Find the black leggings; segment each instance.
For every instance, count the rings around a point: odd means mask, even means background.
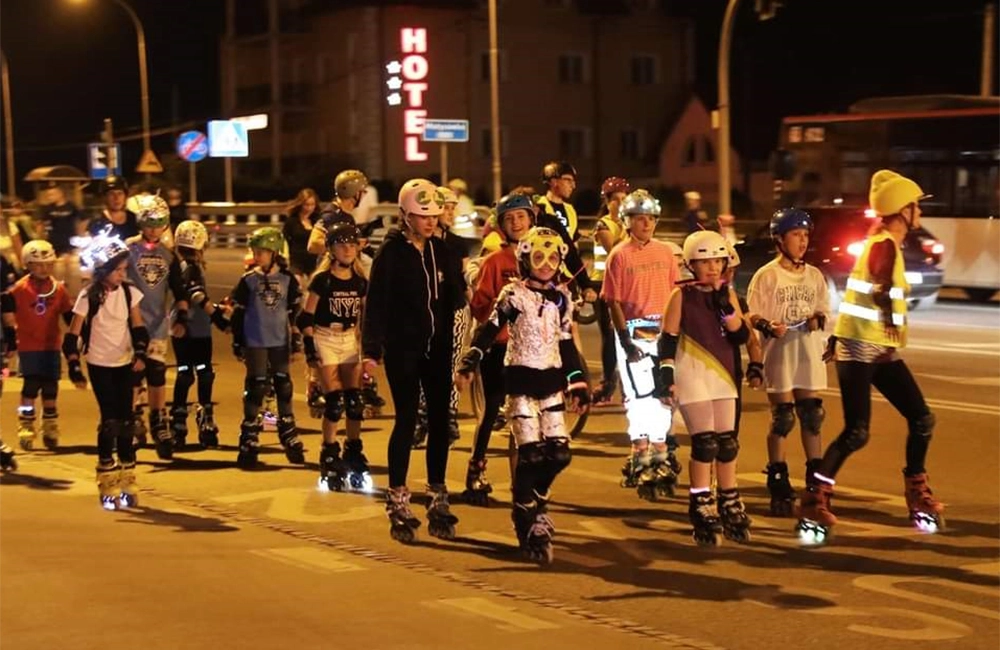
[[[126,425],[132,419],[132,392],[130,388],[132,379],[131,366],[107,367],[88,364],[87,368],[91,385],[99,406],[101,425],[98,437],[98,456],[104,463],[112,459],[116,444],[121,462],[135,462],[135,457],[130,428]]]
[[[606,384],[614,383],[617,378],[617,360],[615,344],[615,333],[611,316],[611,309],[605,300],[599,298],[594,304],[601,336],[601,356],[603,379]]]
[[[505,354],[507,349],[506,343],[494,343],[487,352],[480,365],[480,373],[481,383],[484,395],[484,407],[475,437],[472,455],[472,460],[481,460],[485,458],[491,437],[492,429],[498,414],[506,399],[503,375]]]
[[[212,368],[213,347],[211,337],[206,338],[174,337],[172,342],[177,364],[177,374],[174,387],[173,402],[175,406],[187,405],[189,390],[194,383],[196,376],[198,381],[198,403],[204,405],[210,404],[212,400],[212,392],[214,381],[214,372]]]
[[[867,438],[871,416],[871,387],[875,387],[908,422],[910,432],[906,444],[907,472],[922,471],[926,457],[930,436],[915,433],[915,425],[931,414],[919,387],[905,363],[901,359],[887,363],[868,363],[857,361],[840,361],[836,363],[845,421],[844,429],[838,438],[829,446],[824,455],[820,473],[833,479],[846,459],[854,450],[847,440],[860,431],[864,431],[863,437]]]
[[[426,399],[428,422],[426,457],[428,483],[441,484],[445,482],[449,445],[448,414],[450,395],[453,383],[451,369],[452,333],[449,327],[447,332],[440,333],[432,339],[430,351],[426,357],[422,352],[389,350],[385,357],[385,369],[395,409],[395,419],[388,446],[389,488],[405,487],[416,423],[421,386]]]
[[[293,395],[293,388],[289,373],[290,355],[287,345],[268,348],[254,348],[250,347],[245,349],[245,362],[246,370],[244,400],[244,422],[252,422],[257,418],[272,383],[280,417],[291,417],[293,413],[292,401]]]

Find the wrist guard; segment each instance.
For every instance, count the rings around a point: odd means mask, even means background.
[[[747,367],[746,376],[748,380],[755,379],[762,381],[764,378],[763,373],[764,365],[760,362],[755,362],[751,361]]]
[[[17,346],[16,327],[6,325],[2,327],[2,336],[5,350],[8,352],[12,352],[17,350]]]
[[[478,367],[484,355],[483,351],[476,347],[471,347],[465,355],[460,359],[458,370],[459,374],[467,375],[473,373]]]
[[[144,325],[130,327],[130,331],[134,353],[135,357],[145,360],[150,340],[148,330]]]
[[[62,351],[65,358],[69,361],[75,358],[78,358],[80,353],[79,348],[79,339],[78,335],[66,332],[63,339],[62,346]]]
[[[74,384],[85,383],[87,378],[83,375],[81,363],[78,359],[74,359],[68,362],[68,376]]]

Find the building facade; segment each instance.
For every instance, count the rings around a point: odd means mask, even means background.
[[[223,107],[227,116],[266,112],[270,117],[268,129],[252,133],[250,159],[239,163],[239,173],[279,177],[321,168],[333,175],[340,167],[359,167],[371,177],[397,184],[410,177],[435,175],[441,172],[441,146],[420,139],[424,119],[468,119],[470,141],[447,145],[448,176],[466,178],[472,192],[489,201],[492,182],[490,123],[489,30],[486,1],[383,3],[311,0],[227,0],[227,33],[221,45]],[[548,159],[567,159],[578,168],[580,187],[596,187],[608,174],[655,180],[660,176],[660,152],[677,114],[690,95],[694,71],[694,31],[690,21],[667,16],[656,0],[608,0],[594,3],[569,0],[498,0],[500,141],[504,188],[527,183],[540,187],[540,169]]]

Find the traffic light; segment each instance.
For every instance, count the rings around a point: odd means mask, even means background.
[[[773,18],[776,14],[778,10],[782,5],[782,0],[755,0],[755,9],[760,20],[767,20]]]

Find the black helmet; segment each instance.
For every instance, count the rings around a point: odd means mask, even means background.
[[[329,248],[336,244],[358,244],[360,236],[359,230],[355,224],[344,222],[338,222],[331,227],[326,236],[326,246]]]
[[[123,177],[115,175],[109,175],[102,181],[101,188],[101,194],[106,194],[111,191],[118,190],[128,193],[128,185],[127,180]]]
[[[557,179],[564,175],[570,175],[576,178],[577,172],[573,165],[566,161],[551,161],[544,166],[542,172],[542,179],[545,183],[553,179]]]

